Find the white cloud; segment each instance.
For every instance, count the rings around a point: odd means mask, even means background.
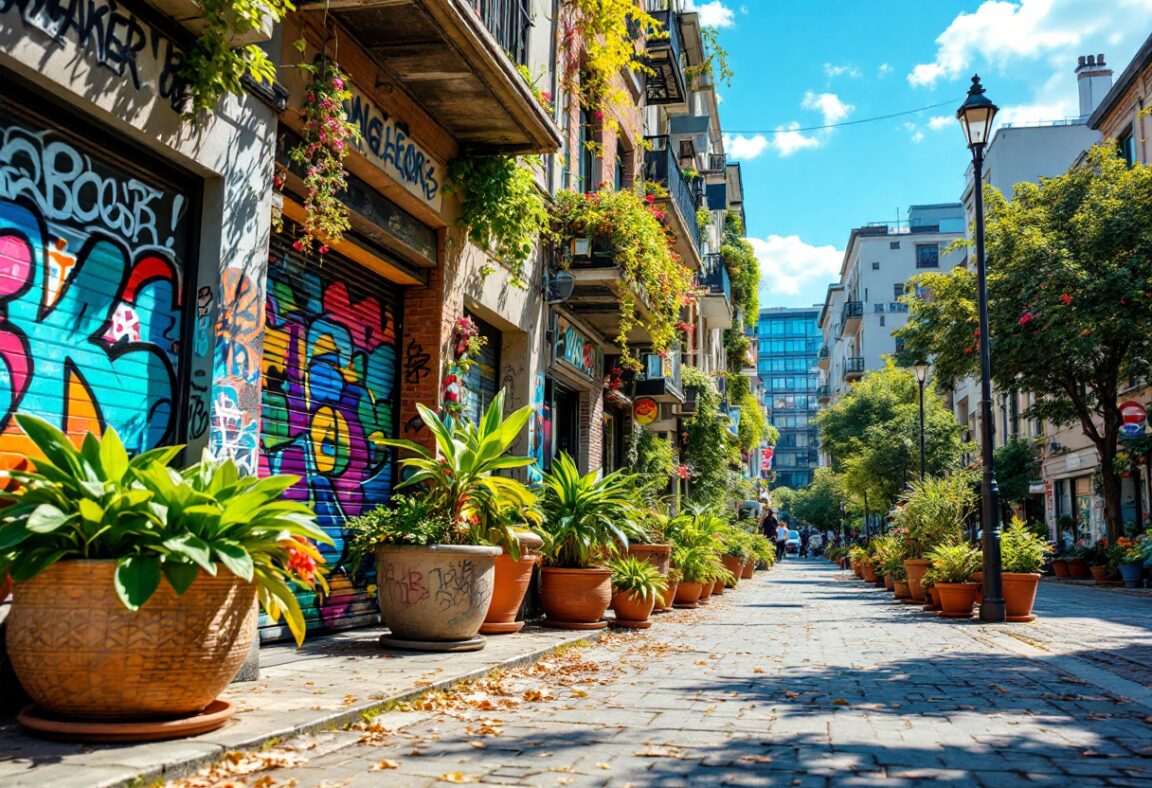
[[[797,236],[770,235],[765,238],[749,237],[759,262],[761,274],[760,290],[762,297],[783,296],[797,296],[806,286],[836,280],[843,257],[843,250],[839,250],[830,245],[814,246],[806,243]]]
[[[894,70],[892,66],[889,63],[885,62],[879,66],[878,71],[878,77],[883,77],[885,76]]]
[[[1101,41],[1108,41],[1110,47],[1118,46],[1130,35],[1138,43],[1146,34],[1152,6],[1147,0],[1120,0],[1110,3],[1096,3],[1079,0],[985,0],[975,11],[960,13],[936,39],[937,49],[933,61],[916,65],[907,77],[910,85],[931,87],[941,80],[952,80],[968,76],[972,68],[991,66],[1002,71],[1014,62],[1047,58],[1064,72],[1073,69],[1076,55],[1099,51]],[[1115,31],[1125,31],[1118,40]]]
[[[851,78],[862,78],[862,73],[859,68],[852,64],[836,65],[829,63],[824,63],[824,69],[825,73],[829,78],[833,78],[841,76],[847,76]]]
[[[723,141],[725,151],[730,159],[748,160],[757,158],[769,148],[770,144],[767,138],[763,134],[758,134],[748,138],[743,135],[730,135],[724,134]]]
[[[801,124],[794,121],[784,126],[777,128],[772,144],[781,157],[785,157],[803,149],[819,147],[822,142],[815,137],[806,135],[798,130]]]
[[[854,109],[854,105],[844,103],[835,93],[822,93],[818,94],[807,90],[801,103],[802,109],[815,110],[822,112],[825,125],[835,124],[850,114]]]
[[[914,143],[920,143],[925,139],[925,135],[923,131],[916,123],[910,122],[904,122],[902,127],[910,133],[911,141]]]
[[[959,124],[954,116],[943,115],[930,117],[927,124],[930,130],[937,131]]]
[[[699,21],[702,26],[720,28],[733,27],[735,23],[733,10],[725,5],[721,0],[711,0],[707,2],[697,4],[694,0],[689,0],[686,5],[686,10],[695,12],[699,14]]]

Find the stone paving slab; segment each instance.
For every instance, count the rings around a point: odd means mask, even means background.
[[[434,688],[443,688],[465,679],[486,675],[491,669],[525,664],[566,645],[597,638],[602,633],[574,633],[529,626],[519,634],[489,638],[485,650],[456,654],[427,654],[382,650],[377,641],[381,630],[364,629],[309,639],[299,651],[292,645],[273,645],[262,648],[260,681],[231,685],[221,696],[237,704],[237,717],[218,731],[184,740],[121,746],[59,743],[28,737],[12,719],[0,721],[0,786],[24,786],[114,786],[187,774],[231,751],[253,749],[304,734],[340,728],[382,708]]]

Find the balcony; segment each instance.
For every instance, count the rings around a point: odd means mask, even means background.
[[[644,60],[652,72],[646,78],[646,97],[649,105],[681,104],[687,99],[687,93],[685,80],[681,65],[681,57],[683,50],[683,45],[679,22],[679,15],[675,12],[666,10],[650,12],[661,24],[662,34],[658,37],[650,38],[646,43],[647,54]]]
[[[864,311],[864,305],[862,301],[846,301],[842,308],[841,319],[842,331],[844,335],[855,333],[859,327]]]
[[[727,158],[725,153],[709,153],[708,160],[707,173],[724,173],[727,165]]]
[[[862,377],[865,371],[865,366],[864,357],[850,357],[846,358],[844,367],[843,378],[846,381],[852,381],[857,380]]]
[[[696,216],[701,190],[696,187],[701,181],[698,176],[691,184],[684,176],[679,165],[679,161],[668,136],[646,137],[651,147],[645,152],[644,171],[645,180],[661,184],[669,194],[659,200],[670,220],[672,229],[677,241],[676,250],[690,268],[697,269],[701,266],[700,253],[701,238]]]
[[[574,239],[568,272],[573,278],[573,292],[565,302],[565,306],[578,315],[604,336],[616,337],[620,329],[620,300],[625,288],[631,288],[637,318],[646,316],[651,311],[645,295],[624,279],[623,272],[616,262],[610,239],[605,236]],[[642,344],[651,341],[646,332],[637,322],[628,333],[629,343]]]
[[[561,135],[549,113],[537,102],[515,66],[527,63],[528,36],[532,23],[526,3],[516,0],[305,0],[299,5],[303,11],[334,16],[352,35],[386,76],[378,86],[390,90],[392,81],[468,150],[484,153],[544,153],[560,148]]]
[[[830,350],[827,344],[820,346],[818,357],[818,368],[825,370],[829,369],[830,359]]]
[[[684,402],[685,396],[681,380],[681,350],[670,350],[663,354],[651,353],[642,356],[643,377],[636,380],[634,393],[636,398],[649,397],[659,402],[674,403],[679,404]]]
[[[711,328],[727,329],[733,327],[733,316],[731,296],[731,285],[729,273],[721,255],[717,253],[705,255],[702,269],[697,275],[697,285],[702,291],[699,300],[701,313]]]
[[[827,403],[831,397],[830,388],[826,383],[817,387],[816,392],[816,396],[819,403],[822,404]]]

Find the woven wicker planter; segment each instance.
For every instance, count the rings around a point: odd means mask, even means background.
[[[8,622],[7,645],[11,663],[23,687],[42,709],[55,714],[95,720],[171,718],[200,713],[227,686],[243,664],[256,634],[255,584],[241,580],[222,568],[216,577],[202,573],[183,596],[177,596],[164,579],[150,601],[135,613],[125,608],[116,596],[113,579],[116,562],[109,560],[74,560],[58,562],[31,580],[16,584]]]

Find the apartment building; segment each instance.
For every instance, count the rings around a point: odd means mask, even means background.
[[[770,469],[776,472],[775,485],[799,489],[811,484],[814,469],[819,463],[817,426],[819,373],[818,366],[819,352],[823,343],[818,320],[821,312],[819,307],[805,308],[767,308],[761,310],[757,327],[757,368],[764,404],[767,408],[770,423],[779,430],[779,438],[775,444]]]

